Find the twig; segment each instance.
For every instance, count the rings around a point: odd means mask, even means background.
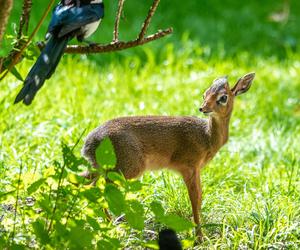
[[[69,219],[70,219],[71,215],[71,214],[76,203],[80,193],[79,189],[78,191],[79,187],[77,190],[76,196],[75,194],[73,197],[73,199],[71,205],[67,210],[67,215],[65,219],[65,225],[66,227]]]
[[[105,53],[114,51],[118,51],[142,45],[147,43],[158,39],[168,35],[172,33],[173,29],[172,28],[168,28],[168,29],[162,31],[158,31],[157,33],[150,35],[140,40],[137,39],[132,41],[126,42],[121,42],[112,43],[104,45],[81,46],[79,45],[70,45],[66,47],[65,53],[74,54],[78,54],[99,53]],[[38,46],[41,50],[45,45],[44,43],[39,43]]]
[[[61,171],[59,177],[58,184],[56,192],[56,196],[54,206],[52,212],[50,221],[48,227],[47,231],[50,233],[53,223],[54,218],[57,208],[59,196],[59,194],[62,188],[63,182],[63,176],[66,166],[66,161],[64,161],[62,168],[61,166]],[[76,147],[79,143],[83,136],[86,130],[84,129],[77,140],[74,145],[71,149],[70,153],[72,153]]]
[[[119,41],[119,25],[125,0],[119,0],[118,8],[116,16],[113,34],[113,39],[111,43],[104,45],[98,44],[94,44],[89,46],[73,45],[67,46],[65,53],[74,54],[102,53],[104,53],[123,50],[126,49],[142,45],[147,43],[161,38],[172,33],[174,29],[170,28],[164,30],[160,30],[153,34],[145,37],[148,28],[150,24],[152,18],[159,4],[160,0],[153,0],[153,3],[149,10],[148,14],[143,24],[140,32],[137,39],[127,42]],[[22,48],[17,52],[11,56],[12,62],[5,73],[0,80],[1,81],[12,68],[19,60],[23,52],[29,44],[40,27],[45,18],[49,12],[52,5],[55,0],[51,0],[43,16],[28,40]],[[41,49],[45,47],[45,43],[41,42],[36,45]],[[26,1],[32,1],[30,0],[23,0]]]
[[[19,52],[15,54],[15,57],[13,58],[11,63],[7,69],[7,70],[0,79],[0,81],[4,79],[8,72],[12,71],[11,70],[20,59],[21,56],[25,49],[28,47],[32,40],[35,35],[41,26],[46,17],[50,11],[52,6],[55,1],[56,0],[50,0],[50,1],[46,9],[37,25],[31,34],[27,41],[21,48]]]
[[[151,19],[155,12],[157,8],[160,1],[161,0],[154,0],[153,4],[152,5],[144,22],[141,30],[138,37],[138,40],[142,40],[144,37],[147,31],[149,25],[151,21]]]
[[[14,220],[13,229],[11,237],[11,242],[13,245],[14,235],[15,237],[16,221],[18,207],[19,193],[20,188],[21,178],[23,167],[22,161],[20,165],[20,170],[18,178],[17,187],[15,208],[14,215]]]
[[[0,57],[0,75],[2,71],[3,62],[4,58],[2,57]]]
[[[24,43],[23,35],[23,31],[27,36],[30,16],[32,4],[32,0],[24,0],[23,2],[22,13],[20,18],[18,30],[16,40],[17,38],[17,40],[15,44],[11,50],[6,58],[2,57],[0,59],[0,74],[6,69],[2,68],[4,60],[6,59],[10,59],[15,58],[19,51],[22,47]],[[20,57],[18,61],[15,61],[15,65],[20,61]],[[2,80],[5,76],[4,74],[4,77],[0,79]],[[24,29],[24,25],[25,27],[25,32]]]
[[[53,222],[55,213],[56,213],[57,206],[59,197],[59,194],[62,187],[60,186],[62,186],[63,176],[65,169],[66,165],[64,161],[63,167],[62,165],[61,170],[58,181],[58,186],[56,192],[56,196],[53,209],[52,212],[50,221],[48,227],[47,232],[48,230],[48,234],[49,233],[52,227]]]
[[[32,5],[32,0],[24,0],[22,10],[22,14],[20,20],[18,32],[17,39],[19,40],[22,36],[24,27],[25,25],[25,33],[29,32],[28,31],[28,27],[30,16],[31,9]]]
[[[0,48],[1,46],[2,40],[4,36],[4,35],[8,20],[10,16],[13,5],[13,0],[0,0],[0,35]]]
[[[144,22],[142,26],[141,30],[137,39],[131,41],[125,42],[118,40],[119,27],[119,23],[122,12],[123,7],[125,0],[119,0],[118,9],[117,11],[115,23],[113,35],[113,41],[110,43],[105,45],[95,44],[91,46],[71,45],[67,46],[65,53],[74,54],[102,53],[104,53],[123,50],[126,49],[142,45],[149,42],[156,40],[172,33],[174,29],[170,28],[158,31],[154,34],[145,37],[148,27],[160,1],[161,0],[154,0],[152,5]],[[41,49],[46,45],[43,43],[39,43],[38,46]]]
[[[123,7],[125,0],[119,0],[118,8],[116,17],[115,22],[113,36],[113,43],[118,42],[119,40],[119,25],[120,19],[122,12]]]

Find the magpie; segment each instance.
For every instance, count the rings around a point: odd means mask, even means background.
[[[102,0],[61,0],[56,6],[53,11],[51,19],[46,36],[46,44],[40,55],[29,72],[24,82],[23,87],[18,94],[14,102],[15,103],[22,101],[25,105],[30,105],[39,89],[43,86],[45,80],[50,78],[54,72],[60,60],[69,41],[76,37],[80,43],[96,31],[100,22],[104,15],[104,5]]]

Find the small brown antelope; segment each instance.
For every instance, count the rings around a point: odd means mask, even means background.
[[[227,77],[222,77],[215,80],[208,90],[204,94],[204,100],[203,104],[199,110],[209,117],[206,119],[200,119],[195,117],[185,116],[146,116],[126,117],[118,118],[108,121],[91,132],[86,139],[82,152],[85,157],[90,161],[95,168],[99,168],[96,161],[95,152],[98,146],[104,138],[109,137],[114,147],[117,158],[116,170],[121,171],[127,179],[139,177],[146,170],[160,169],[164,167],[178,171],[182,175],[188,190],[189,196],[191,202],[194,220],[198,227],[197,233],[199,237],[202,237],[200,226],[199,212],[202,200],[202,195],[200,179],[200,169],[211,160],[218,151],[228,140],[229,121],[232,113],[235,96],[245,93],[250,87],[256,73],[249,73],[239,79],[233,88],[229,87]],[[84,177],[92,177],[87,172]]]

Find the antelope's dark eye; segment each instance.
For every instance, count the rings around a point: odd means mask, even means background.
[[[227,95],[224,95],[220,97],[217,101],[218,104],[226,104],[227,100]]]

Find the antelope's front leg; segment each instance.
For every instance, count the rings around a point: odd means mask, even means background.
[[[191,202],[194,220],[197,226],[196,229],[196,234],[199,240],[201,241],[203,237],[202,232],[200,226],[200,221],[199,210],[201,209],[202,199],[202,193],[200,177],[200,169],[195,167],[195,168],[184,169],[187,171],[182,172],[183,177],[188,190],[189,196]]]

